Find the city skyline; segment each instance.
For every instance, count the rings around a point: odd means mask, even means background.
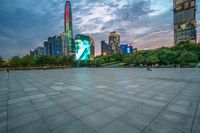
[[[162,47],[163,46],[169,46],[173,44],[173,1],[169,0],[164,2],[160,0],[138,0],[134,1],[128,0],[95,0],[97,1],[86,0],[80,1],[74,0],[72,2],[73,22],[74,32],[75,34],[82,33],[93,37],[95,41],[96,51],[96,55],[100,55],[100,40],[108,40],[109,32],[116,31],[120,33],[122,41],[132,42],[136,42],[135,47],[141,49]],[[38,46],[42,46],[43,40],[50,36],[58,35],[63,31],[64,27],[63,22],[64,24],[64,7],[66,0],[55,0],[49,1],[43,0],[42,2],[38,1],[12,1],[14,2],[4,0],[0,2],[0,15],[2,19],[0,22],[0,54],[5,58],[10,58],[11,56],[28,54],[30,49]],[[198,35],[198,39],[200,39],[199,29],[200,11],[197,9]],[[200,1],[197,1],[197,8],[200,4]],[[14,19],[10,20],[11,16]]]

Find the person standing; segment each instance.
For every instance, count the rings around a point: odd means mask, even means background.
[[[9,68],[7,66],[7,73],[9,73]]]

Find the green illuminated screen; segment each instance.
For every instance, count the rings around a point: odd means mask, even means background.
[[[77,61],[82,60],[90,60],[90,39],[85,38],[81,37],[75,40],[76,50],[76,59]]]

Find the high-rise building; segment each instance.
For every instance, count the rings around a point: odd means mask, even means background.
[[[71,2],[68,0],[67,0],[65,4],[65,22],[64,20],[65,24],[64,22],[65,28],[65,32],[67,36],[67,41],[68,41],[67,45],[68,43],[68,49],[67,47],[70,56],[74,56],[75,54],[75,46],[73,38],[73,30],[72,19],[72,15]]]
[[[49,42],[45,40],[43,43],[44,50],[44,54],[48,56],[50,56],[50,51],[51,51],[50,47],[48,43]]]
[[[134,51],[132,44],[126,43],[127,42],[122,42],[120,45],[120,53],[123,54],[132,54]]]
[[[76,55],[76,59],[77,61],[90,60],[91,51],[90,46],[91,46],[90,41],[91,41],[90,36],[83,35],[81,34],[77,34],[75,37],[75,41]]]
[[[52,56],[62,56],[62,46],[61,37],[59,36],[54,36],[52,39]]]
[[[91,36],[90,39],[90,60],[94,60],[95,58],[95,51],[94,40]]]
[[[67,35],[66,33],[61,33],[60,36],[61,36],[62,50],[62,55],[64,56],[68,56],[69,55],[68,48],[67,50],[68,46],[67,48],[68,44],[68,40]]]
[[[34,50],[30,50],[30,55],[33,56],[34,56]]]
[[[51,37],[49,37],[48,40],[49,53],[49,56],[52,56],[53,50],[52,45],[53,47],[53,38]]]
[[[45,55],[45,52],[43,47],[37,47],[37,56],[40,56]]]
[[[113,53],[113,51],[111,45],[108,45],[105,41],[101,41],[101,55],[108,55]]]
[[[120,34],[118,32],[114,31],[112,32],[110,32],[109,37],[109,45],[112,47],[113,53],[119,53],[120,51],[119,52],[120,38]]]
[[[107,46],[106,48],[107,44],[105,41],[101,41],[101,55],[106,55],[107,54],[106,50]]]
[[[174,6],[174,40],[175,44],[176,44],[182,41],[186,41],[188,40],[194,43],[197,43],[197,33],[196,26],[197,28],[196,15],[196,11],[197,7],[196,4],[196,0],[173,0]]]

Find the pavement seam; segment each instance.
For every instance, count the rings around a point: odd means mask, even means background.
[[[143,130],[142,129],[140,133],[144,133],[147,128],[157,119],[155,118],[158,118],[163,111],[175,100],[178,95],[180,95],[183,90],[187,88],[186,87],[190,86],[188,85],[186,86],[182,89],[172,98],[170,102],[165,105],[161,110],[152,120]]]
[[[197,117],[197,113],[200,101],[200,97],[197,103],[197,107],[196,108],[194,117],[192,123],[191,133],[193,132],[194,128],[194,124],[196,119],[199,119],[195,117]]]

